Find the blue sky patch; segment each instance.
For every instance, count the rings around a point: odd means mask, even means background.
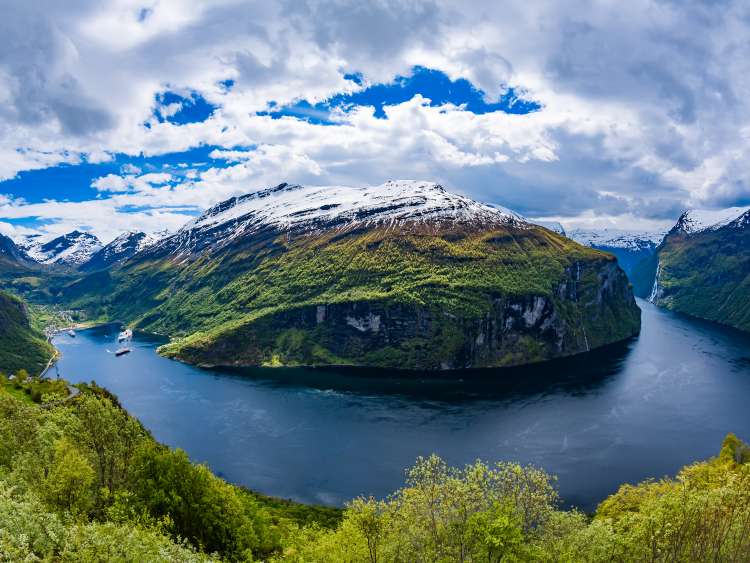
[[[277,108],[271,102],[269,111],[258,112],[258,115],[268,115],[276,119],[285,116],[296,117],[316,124],[329,125],[337,123],[331,118],[331,112],[335,109],[347,110],[356,106],[371,106],[375,108],[375,117],[386,119],[385,106],[399,104],[409,100],[418,94],[429,99],[432,106],[439,106],[448,103],[465,106],[466,110],[478,114],[482,114],[499,111],[514,114],[526,114],[541,109],[541,105],[535,101],[522,98],[514,89],[510,88],[495,102],[486,102],[484,92],[465,79],[451,80],[444,72],[417,66],[410,76],[399,76],[390,83],[372,85],[358,92],[339,94],[325,101],[313,104],[304,99],[293,104]],[[346,74],[345,78],[362,85],[362,74]]]
[[[210,118],[217,107],[209,103],[201,95],[196,92],[192,92],[186,97],[171,91],[167,91],[156,95],[157,106],[154,111],[154,116],[160,122],[167,122],[178,125],[202,122]]]
[[[232,79],[227,79],[223,80],[218,83],[219,85],[225,93],[230,91],[233,87],[235,83],[236,82]]]
[[[64,164],[49,168],[20,172],[16,178],[0,182],[0,193],[23,199],[30,203],[38,203],[50,199],[65,201],[83,201],[92,199],[98,192],[90,185],[95,179],[110,174],[145,174],[151,172],[168,172],[176,176],[180,176],[189,170],[198,170],[214,167],[227,166],[225,162],[211,159],[209,155],[213,150],[223,148],[215,146],[200,146],[190,150],[155,156],[130,156],[117,153],[112,161],[98,163]]]

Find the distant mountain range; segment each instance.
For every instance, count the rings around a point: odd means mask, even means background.
[[[631,336],[639,331],[640,319],[626,276],[609,255],[584,247],[505,208],[482,204],[429,182],[401,181],[374,187],[312,187],[284,184],[230,199],[211,208],[175,233],[138,250],[139,242],[127,242],[129,256],[111,261],[115,248],[82,270],[96,270],[59,285],[58,300],[98,318],[122,318],[137,327],[177,337],[161,351],[170,356],[201,365],[357,365],[428,370],[515,365],[578,353]]]
[[[118,236],[112,241],[98,250],[89,257],[89,259],[80,264],[79,269],[82,271],[93,271],[107,268],[119,263],[123,262],[156,243],[168,234],[165,232],[154,234],[147,234],[143,232],[133,231],[128,231]]]
[[[658,245],[664,236],[664,232],[639,231],[630,231],[604,228],[600,230],[592,230],[578,229],[570,230],[566,235],[584,245],[610,253],[616,256],[620,265],[630,278],[633,272],[637,265],[654,254]]]
[[[649,299],[657,305],[694,316],[730,325],[750,332],[750,208],[737,207],[719,211],[689,210],[682,214],[674,226],[666,235],[652,257],[643,261],[633,272],[633,283],[636,294]]]
[[[33,260],[42,264],[79,265],[89,260],[92,255],[102,248],[102,244],[97,237],[90,233],[78,231],[73,232],[54,238],[48,241],[43,241],[39,236],[28,237],[18,242],[18,246]]]
[[[15,260],[38,264],[63,266],[88,271],[106,268],[129,258],[166,236],[166,232],[151,234],[134,231],[127,231],[105,245],[93,234],[77,230],[45,241],[40,235],[27,236],[15,241],[7,237],[0,238],[0,254],[12,255]]]

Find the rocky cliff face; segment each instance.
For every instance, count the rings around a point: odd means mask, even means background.
[[[225,365],[242,366],[265,365],[354,365],[417,370],[443,370],[520,365],[585,352],[608,343],[630,337],[639,331],[640,311],[635,307],[627,280],[615,262],[574,264],[549,295],[497,296],[488,299],[482,316],[463,316],[425,305],[396,303],[381,300],[325,304],[307,306],[265,316],[210,341],[191,340],[179,346],[166,348],[167,355],[204,366]]]

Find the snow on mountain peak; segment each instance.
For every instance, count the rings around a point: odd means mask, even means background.
[[[117,237],[93,255],[84,263],[79,267],[84,271],[91,271],[108,267],[125,261],[142,251],[154,245],[165,236],[165,232],[160,233],[148,234],[138,231],[131,230],[123,233]]]
[[[135,250],[135,252],[139,252],[157,242],[167,234],[166,232],[148,234],[140,231],[130,230],[121,234],[104,247],[104,249],[110,248],[113,253],[120,253],[129,250]]]
[[[19,245],[24,249],[28,256],[39,263],[50,264],[78,265],[88,261],[90,257],[102,248],[102,244],[97,237],[90,233],[78,231],[74,231],[45,242],[39,237],[29,237]]]
[[[294,233],[318,232],[331,229],[341,230],[361,226],[412,224],[439,226],[452,223],[512,223],[518,226],[529,226],[528,222],[521,216],[503,207],[480,203],[469,198],[449,192],[435,182],[404,180],[387,182],[378,186],[351,187],[345,186],[304,186],[286,183],[229,199],[214,206],[170,236],[155,245],[155,249],[177,255],[193,254],[209,247],[219,248],[235,239],[256,233],[267,228]]]
[[[672,231],[682,232],[691,234],[707,230],[715,230],[727,225],[740,218],[750,210],[750,207],[733,207],[719,210],[693,209],[687,210],[681,215]]]
[[[642,250],[656,247],[660,243],[664,236],[664,232],[644,231],[628,231],[626,230],[605,228],[597,230],[577,229],[569,230],[568,237],[586,246],[594,247],[617,248],[634,251]]]
[[[300,229],[305,230],[324,225],[348,226],[354,224],[393,223],[405,221],[454,221],[480,219],[525,222],[522,217],[507,209],[483,204],[466,197],[448,192],[438,184],[422,181],[390,181],[375,187],[322,186],[306,186],[283,184],[228,200],[215,206],[181,229],[185,231],[212,227],[242,218],[248,221],[251,227],[272,226],[283,230]]]

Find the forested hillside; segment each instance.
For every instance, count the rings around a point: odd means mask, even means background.
[[[12,374],[21,369],[33,374],[37,374],[42,370],[54,353],[54,348],[48,343],[46,338],[39,328],[34,326],[28,308],[20,299],[0,290],[0,373]]]

